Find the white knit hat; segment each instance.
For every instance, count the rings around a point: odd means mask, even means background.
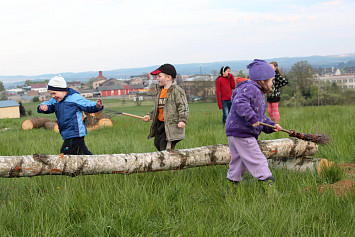
[[[48,90],[59,91],[67,91],[68,89],[67,84],[64,78],[59,74],[57,74],[57,75],[50,79],[50,81],[48,83]]]

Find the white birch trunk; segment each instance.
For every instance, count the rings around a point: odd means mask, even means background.
[[[202,147],[186,149],[146,153],[110,154],[85,156],[87,155],[65,155],[61,157],[58,155],[42,155],[6,156],[0,156],[0,177],[28,177],[40,175],[64,175],[75,176],[80,174],[84,175],[101,174],[111,174],[116,173],[127,174],[141,172],[171,170],[212,165],[225,165],[229,163],[230,159],[230,153],[228,145],[212,145]],[[319,148],[316,144],[292,138],[264,141],[259,141],[260,147],[266,157],[274,159],[281,158],[276,161],[272,161],[272,165],[281,167],[285,167],[301,171],[301,166],[313,167],[319,163],[318,159],[302,158],[298,158],[286,159],[290,157],[301,157],[314,155]]]

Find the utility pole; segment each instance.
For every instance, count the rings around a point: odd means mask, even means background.
[[[319,107],[320,93],[320,80],[318,77],[318,107]]]

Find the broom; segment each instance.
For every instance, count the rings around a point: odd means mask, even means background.
[[[299,133],[293,130],[291,130],[281,129],[281,131],[288,133],[290,137],[294,137],[307,141],[311,141],[318,144],[322,145],[326,145],[332,139],[326,135],[328,134],[324,134],[318,135],[320,134],[315,134]],[[265,126],[275,129],[277,128],[275,126],[260,122],[258,123],[261,125]]]

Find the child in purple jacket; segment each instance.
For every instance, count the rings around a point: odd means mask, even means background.
[[[258,137],[261,132],[270,133],[278,131],[282,129],[280,125],[276,124],[265,115],[266,105],[264,94],[271,90],[273,82],[272,81],[275,76],[275,71],[267,62],[263,60],[256,59],[248,65],[250,79],[242,82],[238,84],[232,95],[232,107],[226,123],[226,132],[228,139],[231,156],[231,161],[229,165],[229,169],[226,178],[235,183],[240,182],[247,168],[251,174],[260,181],[266,181],[267,186],[272,186],[274,179],[268,165],[267,158],[263,155],[257,142]],[[263,122],[277,127],[274,129],[260,125],[259,122]]]

